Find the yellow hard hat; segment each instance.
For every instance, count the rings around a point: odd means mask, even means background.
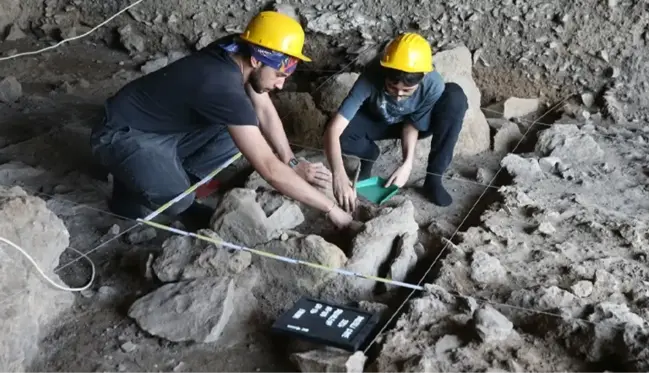
[[[384,67],[412,73],[419,72],[429,72],[433,70],[433,63],[431,47],[427,40],[418,34],[414,33],[403,33],[398,36],[388,44],[380,62]]]
[[[240,36],[244,41],[286,54],[299,59],[310,63],[311,59],[302,53],[305,39],[305,34],[299,22],[287,15],[273,11],[263,11],[258,14],[250,21],[245,30]]]

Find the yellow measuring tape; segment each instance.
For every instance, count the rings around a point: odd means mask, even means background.
[[[424,287],[402,282],[363,274],[338,268],[330,267],[319,264],[301,260],[249,248],[198,234],[185,231],[154,222],[139,219],[137,220],[156,228],[185,236],[189,236],[224,247],[237,250],[245,251],[262,256],[294,264],[299,264],[318,269],[336,273],[348,276],[357,277],[395,285],[417,290],[424,290]]]
[[[415,285],[403,282],[359,273],[338,268],[330,267],[319,264],[283,256],[234,244],[224,241],[174,228],[158,223],[151,221],[175,203],[181,200],[202,185],[208,182],[219,173],[243,155],[239,152],[214,171],[179,195],[163,205],[143,219],[137,219],[137,221],[159,229],[185,236],[193,237],[219,246],[237,250],[245,251],[265,257],[289,263],[302,265],[347,276],[362,278],[417,290],[425,290],[422,286]]]

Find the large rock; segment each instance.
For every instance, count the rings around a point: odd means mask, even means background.
[[[46,326],[71,306],[74,298],[71,293],[54,288],[44,280],[31,264],[18,252],[10,246],[0,242],[0,293],[3,298],[0,307],[0,371],[23,371],[37,352],[39,342],[45,331]],[[18,245],[29,253],[48,277],[65,286],[53,271],[58,264],[59,257],[69,244],[69,234],[64,224],[54,213],[47,209],[46,204],[43,200],[28,195],[21,188],[15,187],[10,189],[0,186],[0,236]]]
[[[291,263],[271,258],[260,256],[253,256],[253,265],[261,270],[263,277],[255,291],[258,298],[263,303],[262,307],[264,314],[275,319],[280,313],[285,311],[286,307],[305,295],[316,296],[321,288],[341,275],[333,272],[296,263]],[[291,234],[285,234],[282,238],[257,247],[254,249],[332,268],[341,268],[345,265],[347,258],[340,248],[326,241],[321,237],[316,235],[302,235],[292,231]]]
[[[22,86],[14,76],[10,76],[5,78],[0,81],[0,102],[9,103],[15,102],[23,95]]]
[[[135,320],[140,327],[153,335],[175,342],[193,341],[205,343],[216,342],[225,336],[224,340],[237,340],[245,335],[256,308],[256,300],[251,291],[259,276],[253,270],[239,276],[234,278],[226,277],[213,277],[167,284],[137,300],[129,309],[128,315]]]
[[[357,73],[341,73],[336,75],[331,79],[329,79],[315,94],[318,107],[325,112],[330,113],[334,113],[338,111],[340,105],[347,95],[360,75]]]
[[[447,83],[452,82],[461,86],[468,99],[469,107],[465,116],[462,128],[454,154],[459,155],[474,155],[490,149],[490,131],[488,123],[485,116],[481,110],[481,94],[472,76],[472,55],[469,49],[465,47],[459,47],[450,50],[439,52],[434,55],[434,62],[436,70],[439,72]]]
[[[265,243],[280,236],[282,232],[296,227],[304,221],[304,217],[299,206],[295,203],[283,197],[279,196],[265,200],[263,207],[257,200],[257,195],[254,190],[235,188],[224,196],[214,214],[211,225],[214,232],[225,241],[250,247]]]
[[[20,14],[21,8],[21,0],[4,0],[0,2],[0,38],[4,37],[3,33],[5,29],[17,19]]]
[[[412,265],[412,252],[408,249],[416,244],[418,226],[414,218],[414,207],[411,201],[406,200],[394,208],[389,207],[382,209],[377,217],[368,221],[352,241],[351,255],[344,268],[344,269],[365,275],[385,277],[388,273],[380,273],[392,270],[392,274],[398,277],[405,276]],[[374,289],[377,284],[374,280],[345,276],[338,276],[324,288],[321,297],[331,297],[338,301],[371,299]],[[395,251],[397,252],[396,262],[391,263],[390,259]],[[407,249],[399,251],[399,246]]]
[[[290,138],[291,142],[299,145],[321,149],[323,145],[323,134],[327,119],[323,113],[317,108],[311,95],[305,92],[280,92],[273,98],[273,102]]]
[[[239,250],[233,250],[221,246],[217,247],[213,244],[197,238],[176,235],[169,238],[163,243],[163,254],[153,262],[153,269],[158,278],[164,282],[197,279],[207,277],[232,275],[240,273],[251,265],[252,257],[250,252]],[[213,232],[208,230],[200,230],[198,234],[219,240],[221,239]]]

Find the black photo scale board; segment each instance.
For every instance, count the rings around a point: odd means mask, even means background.
[[[307,297],[302,297],[272,325],[272,331],[317,343],[318,343],[354,352],[365,346],[369,338],[374,335],[374,331],[379,323],[380,315],[347,306],[341,306]]]

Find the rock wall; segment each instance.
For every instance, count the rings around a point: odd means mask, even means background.
[[[73,304],[73,295],[53,287],[43,279],[33,266],[18,252],[4,243],[0,243],[0,293],[2,297],[0,308],[0,371],[24,371],[37,351],[39,341],[47,325]],[[0,235],[18,245],[28,252],[50,278],[61,283],[52,270],[58,265],[58,259],[62,252],[68,247],[69,235],[62,221],[47,208],[43,200],[28,195],[19,187],[10,188],[0,186]]]
[[[530,97],[541,95],[549,101],[555,101],[569,94],[580,94],[589,91],[598,94],[608,90],[624,112],[617,120],[624,122],[647,114],[649,109],[647,54],[649,15],[646,2],[609,0],[548,1],[538,0],[522,2],[498,0],[430,2],[374,0],[363,0],[353,4],[330,0],[314,1],[301,0],[281,3],[283,9],[295,7],[308,32],[307,53],[316,58],[309,68],[332,68],[352,56],[364,51],[361,61],[365,60],[396,32],[411,29],[428,37],[437,51],[458,43],[467,44],[477,65],[476,76],[486,101],[499,100],[509,96]],[[95,35],[111,43],[122,40],[121,48],[127,48],[134,54],[166,53],[181,47],[199,48],[225,33],[239,31],[252,16],[267,3],[259,0],[235,2],[191,0],[179,1],[145,0],[109,25],[106,31]],[[32,29],[37,35],[57,38],[78,34],[93,26],[132,2],[128,0],[98,1],[29,0],[25,1],[9,0],[0,5],[0,32],[14,21],[24,30]]]

